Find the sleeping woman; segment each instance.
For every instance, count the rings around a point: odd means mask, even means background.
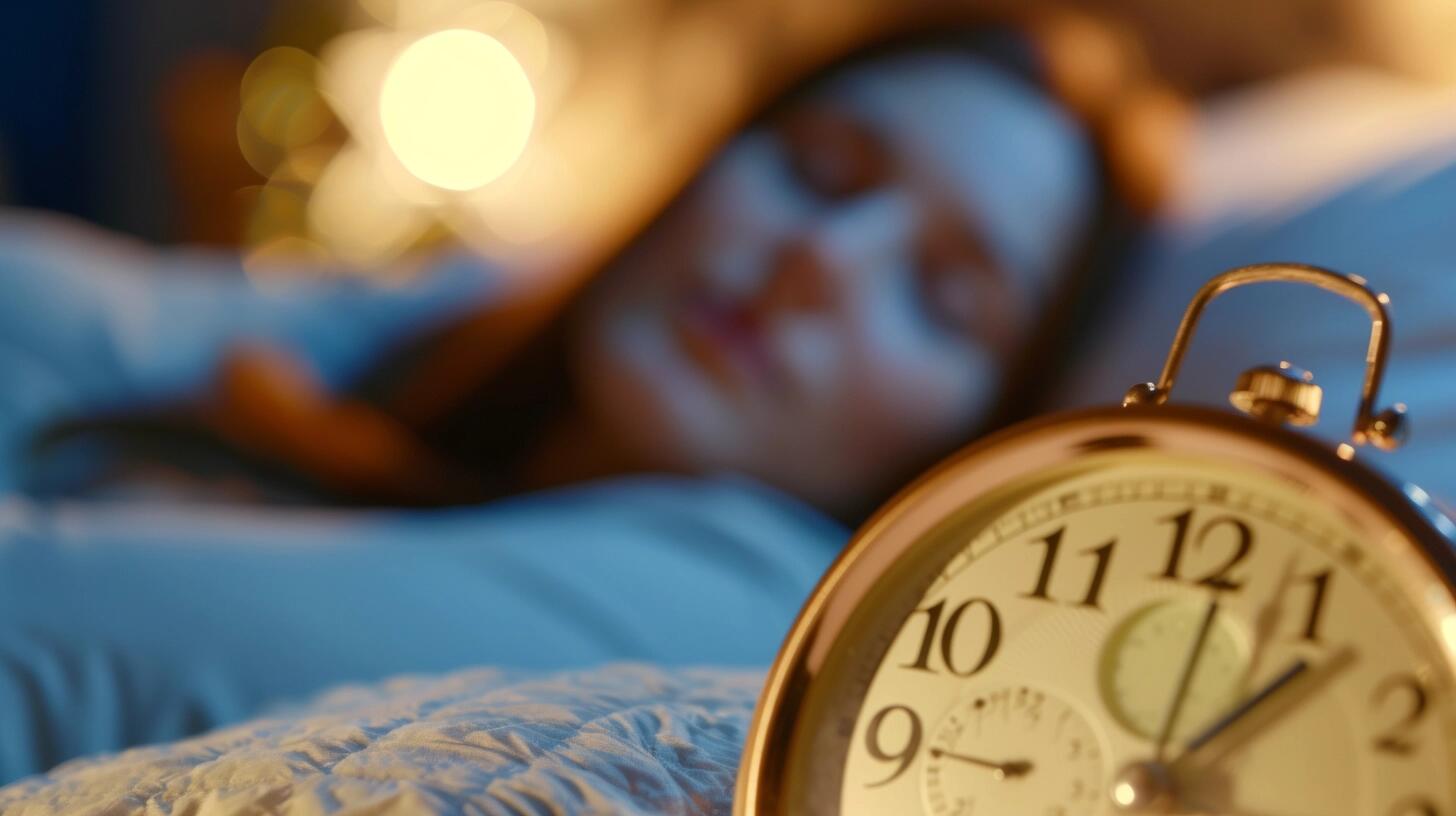
[[[260,293],[239,274],[187,271],[218,259],[133,251],[43,220],[11,219],[0,268],[8,298],[0,306],[0,400],[0,709],[0,782],[72,756],[176,737],[339,682],[478,664],[548,668],[632,658],[667,663],[766,664],[806,592],[846,538],[846,528],[907,477],[978,433],[1029,411],[1095,295],[1130,215],[1149,203],[1155,172],[1127,165],[1115,130],[1138,118],[1109,112],[1124,85],[1076,98],[1026,27],[995,26],[956,38],[917,39],[860,53],[805,82],[722,147],[672,205],[580,294],[536,341],[441,412],[413,413],[391,397],[451,352],[452,327],[489,308],[500,289],[476,263],[447,257],[403,288],[325,282]],[[178,463],[212,491],[311,506],[175,501]],[[357,505],[456,505],[432,510],[362,509]]]

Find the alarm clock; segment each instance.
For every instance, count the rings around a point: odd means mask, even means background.
[[[1391,481],[1357,459],[1357,447],[1396,448],[1405,434],[1404,406],[1376,409],[1389,346],[1388,300],[1358,277],[1304,265],[1266,264],[1225,271],[1200,289],[1183,316],[1158,382],[1133,386],[1122,405],[1060,414],[1013,426],[965,449],[906,489],[862,527],[809,598],[770,671],[745,747],[735,799],[736,814],[934,814],[938,816],[1108,816],[1136,813],[1228,816],[1456,816],[1456,528],[1420,489]],[[1229,289],[1271,281],[1299,282],[1343,295],[1364,307],[1372,322],[1361,400],[1351,438],[1335,448],[1290,429],[1317,421],[1322,395],[1311,375],[1287,363],[1247,370],[1231,390],[1232,411],[1169,403],[1170,393],[1204,306]]]

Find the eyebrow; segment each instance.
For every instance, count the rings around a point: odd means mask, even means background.
[[[808,103],[807,107],[825,119],[832,120],[835,125],[849,131],[866,144],[872,145],[879,162],[876,175],[879,180],[887,179],[894,169],[904,169],[900,160],[902,151],[887,134],[883,123],[861,113],[844,109],[842,105],[828,105],[821,103]],[[956,214],[955,218],[945,220],[955,225],[957,234],[966,245],[970,246],[976,259],[986,265],[1004,273],[1005,265],[991,248],[991,242],[987,240],[981,222],[973,208],[943,184],[943,177],[937,176],[931,186],[939,188],[934,191],[939,203],[936,208],[937,213],[948,210]]]

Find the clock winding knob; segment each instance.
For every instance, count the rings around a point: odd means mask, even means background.
[[[1313,425],[1318,421],[1323,389],[1314,383],[1312,374],[1283,361],[1278,366],[1258,366],[1242,373],[1229,397],[1231,403],[1246,414],[1260,419],[1299,426]]]

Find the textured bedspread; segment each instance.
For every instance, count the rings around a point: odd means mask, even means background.
[[[591,671],[539,675],[475,669],[435,678],[405,677],[374,686],[337,689],[308,706],[180,742],[69,762],[49,773],[0,789],[0,812],[13,816],[160,814],[179,816],[241,816],[245,814],[392,814],[723,813],[729,810],[739,753],[762,677],[758,671],[694,669],[666,670],[638,665],[617,665]]]

